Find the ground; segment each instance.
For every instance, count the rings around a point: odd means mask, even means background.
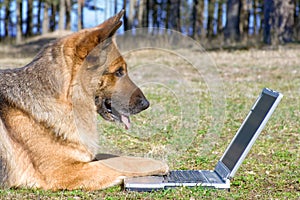
[[[205,55],[211,63],[202,63],[202,67],[209,66],[206,70],[202,71],[178,55],[158,50],[152,51],[148,49],[125,54],[132,79],[140,86],[151,103],[151,107],[143,113],[132,117],[133,128],[127,132],[122,125],[105,122],[99,116],[99,137],[102,153],[110,153],[151,157],[167,161],[172,169],[213,169],[216,163],[239,127],[262,88],[267,87],[282,92],[284,96],[281,102],[254,145],[232,181],[230,191],[204,189],[200,187],[196,188],[181,188],[149,193],[126,192],[119,186],[100,191],[88,192],[79,190],[54,192],[32,189],[12,189],[0,190],[0,199],[152,199],[197,199],[201,198],[218,199],[300,199],[300,194],[300,147],[300,119],[300,51],[296,48],[282,47],[276,50],[218,51],[213,51],[205,53],[187,49],[182,50],[193,58]],[[46,44],[52,37],[37,40],[18,46],[0,46],[0,68],[12,68],[22,66],[29,62],[40,47],[40,41]]]

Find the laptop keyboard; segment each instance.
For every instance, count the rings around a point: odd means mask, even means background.
[[[210,183],[221,183],[223,182],[220,178],[216,173],[212,173],[211,171],[202,171],[204,176],[207,178]]]
[[[174,183],[192,183],[196,182],[197,183],[199,182],[204,183],[208,182],[207,180],[201,172],[197,170],[177,170],[175,171],[170,171],[168,175],[165,176],[165,182]]]

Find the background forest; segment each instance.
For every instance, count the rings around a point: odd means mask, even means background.
[[[178,0],[108,0],[104,1],[94,0],[21,0],[0,0],[0,41],[7,43],[20,43],[26,38],[36,35],[40,35],[59,30],[70,30],[74,31],[93,26],[111,16],[123,8],[125,8],[126,12],[124,19],[123,31],[141,27],[148,27],[151,32],[151,27],[156,27],[177,30],[198,40],[205,44],[230,45],[241,44],[248,46],[256,46],[262,44],[275,45],[298,41],[300,38],[300,18],[299,14],[300,0],[190,0],[186,1]]]

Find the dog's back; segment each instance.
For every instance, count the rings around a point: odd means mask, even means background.
[[[6,148],[9,147],[10,147],[10,143],[7,138],[7,133],[4,128],[2,120],[0,118],[0,139],[1,143],[0,148],[0,188],[3,187],[7,179],[7,174],[6,165],[5,163],[7,162],[6,157],[7,159],[6,153],[7,155],[10,150],[11,152],[11,148]]]
[[[0,186],[4,186],[8,177],[8,172],[7,168],[9,160],[14,160],[14,156],[12,158],[13,152],[12,144],[10,139],[5,125],[4,120],[6,109],[9,106],[8,101],[7,92],[9,92],[9,90],[7,87],[7,79],[10,79],[10,75],[7,72],[12,70],[0,70],[0,143],[1,141],[0,150]]]

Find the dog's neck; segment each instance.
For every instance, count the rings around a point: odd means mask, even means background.
[[[88,156],[84,156],[83,160],[89,159],[93,159],[98,149],[98,137],[96,121],[97,121],[97,116],[94,99],[85,95],[80,86],[73,86],[72,90],[72,95],[68,97],[62,94],[66,93],[63,85],[53,85],[50,79],[56,79],[55,74],[51,74],[54,70],[47,69],[47,67],[39,65],[40,66],[28,64],[26,67],[14,70],[7,70],[1,73],[0,74],[0,88],[6,88],[1,93],[2,104],[7,102],[16,109],[20,109],[23,113],[30,113],[36,123],[38,123],[51,131],[58,139],[76,143],[77,145],[82,143]],[[25,87],[18,87],[22,84],[27,86]],[[41,84],[40,80],[46,81]],[[66,80],[69,75],[65,75]],[[26,85],[27,83],[31,83],[31,85]],[[1,108],[6,105],[0,105]],[[37,72],[37,74],[33,74],[33,72]],[[44,78],[48,76],[48,80]]]
[[[84,91],[77,83],[73,88],[72,103],[72,114],[74,118],[74,122],[76,126],[76,130],[78,134],[78,138],[82,144],[84,144],[89,151],[93,154],[93,156],[97,153],[99,146],[99,138],[97,130],[97,115],[95,103],[94,98],[90,96],[86,93]]]

